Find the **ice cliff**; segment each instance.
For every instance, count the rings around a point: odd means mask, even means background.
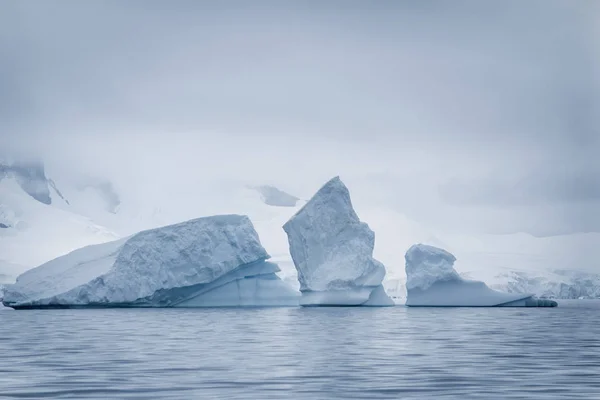
[[[230,306],[298,305],[298,294],[277,277],[278,265],[265,261],[270,257],[263,247],[251,222],[246,216],[224,215],[196,219],[174,225],[141,232],[127,238],[82,248],[44,264],[19,276],[16,283],[7,287],[4,296],[4,305],[16,308],[76,307],[92,306],[103,307],[117,306],[128,307],[183,307]]]
[[[335,306],[385,306],[394,304],[385,292],[381,283],[386,273],[383,264],[373,258],[374,234],[367,224],[360,221],[352,206],[349,191],[337,176],[325,184],[283,227],[288,236],[290,252],[297,271],[301,294],[300,304],[304,306],[330,305]]]
[[[529,294],[505,293],[490,289],[484,282],[467,280],[463,279],[455,270],[453,266],[456,259],[453,255],[442,249],[422,244],[412,245],[405,255],[407,280],[406,284],[407,294],[406,306],[478,306],[483,307],[500,306],[553,307],[557,305],[555,301],[538,299]]]

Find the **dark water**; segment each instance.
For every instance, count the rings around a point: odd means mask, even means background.
[[[320,399],[330,398],[449,399],[600,399],[600,303],[596,301],[571,301],[555,309],[457,308],[323,308],[150,310],[145,309],[22,311],[0,311],[0,398],[75,398],[198,399],[217,398],[272,399],[287,398]]]

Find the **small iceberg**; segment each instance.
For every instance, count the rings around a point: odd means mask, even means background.
[[[261,244],[258,235],[248,217],[237,215],[224,215],[201,218],[138,233],[130,237],[107,243],[85,247],[48,262],[19,276],[16,283],[5,288],[3,305],[17,309],[37,308],[122,307],[199,307],[224,306],[297,306],[300,294],[281,280],[276,274],[280,270],[277,265],[267,261],[270,257]]]
[[[384,291],[382,281],[386,272],[383,264],[373,258],[375,235],[366,223],[360,221],[352,206],[349,191],[339,177],[335,177],[322,187],[283,227],[288,237],[290,252],[297,271],[301,294],[300,306],[390,306],[395,304]]]
[[[422,244],[415,244],[405,254],[407,282],[406,284],[407,294],[406,306],[438,307],[556,307],[558,303],[552,300],[538,299],[531,294],[505,293],[490,289],[484,282],[467,280],[460,277],[453,266],[456,259],[452,254],[442,249]]]

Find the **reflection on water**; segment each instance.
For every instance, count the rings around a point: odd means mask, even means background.
[[[268,309],[147,309],[12,311],[0,311],[0,398],[171,398],[175,399],[216,398],[278,399],[283,398],[366,398],[413,399],[420,398],[493,399],[600,399],[600,301],[564,301],[556,309],[454,308],[290,308]]]

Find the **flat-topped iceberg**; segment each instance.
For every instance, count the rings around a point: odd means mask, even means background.
[[[130,237],[107,243],[85,247],[53,260],[20,275],[14,285],[7,285],[3,300],[4,305],[15,308],[110,307],[193,307],[216,306],[272,306],[297,305],[299,294],[284,283],[276,274],[279,270],[277,265],[267,261],[269,255],[263,247],[251,222],[246,216],[231,215],[201,218],[174,225],[140,232]]]
[[[407,293],[406,306],[413,306],[486,307],[500,306],[523,307],[557,307],[556,301],[539,299],[530,294],[510,293],[504,293],[490,289],[484,282],[466,280],[459,276],[453,266],[456,259],[452,254],[442,249],[422,244],[412,245],[405,255],[407,281],[406,285]]]
[[[288,236],[290,252],[297,271],[301,294],[300,304],[304,306],[385,306],[394,305],[393,301],[387,296],[382,286],[385,270],[383,264],[373,258],[374,234],[367,224],[360,221],[352,206],[349,191],[337,176],[325,184],[283,227]]]

